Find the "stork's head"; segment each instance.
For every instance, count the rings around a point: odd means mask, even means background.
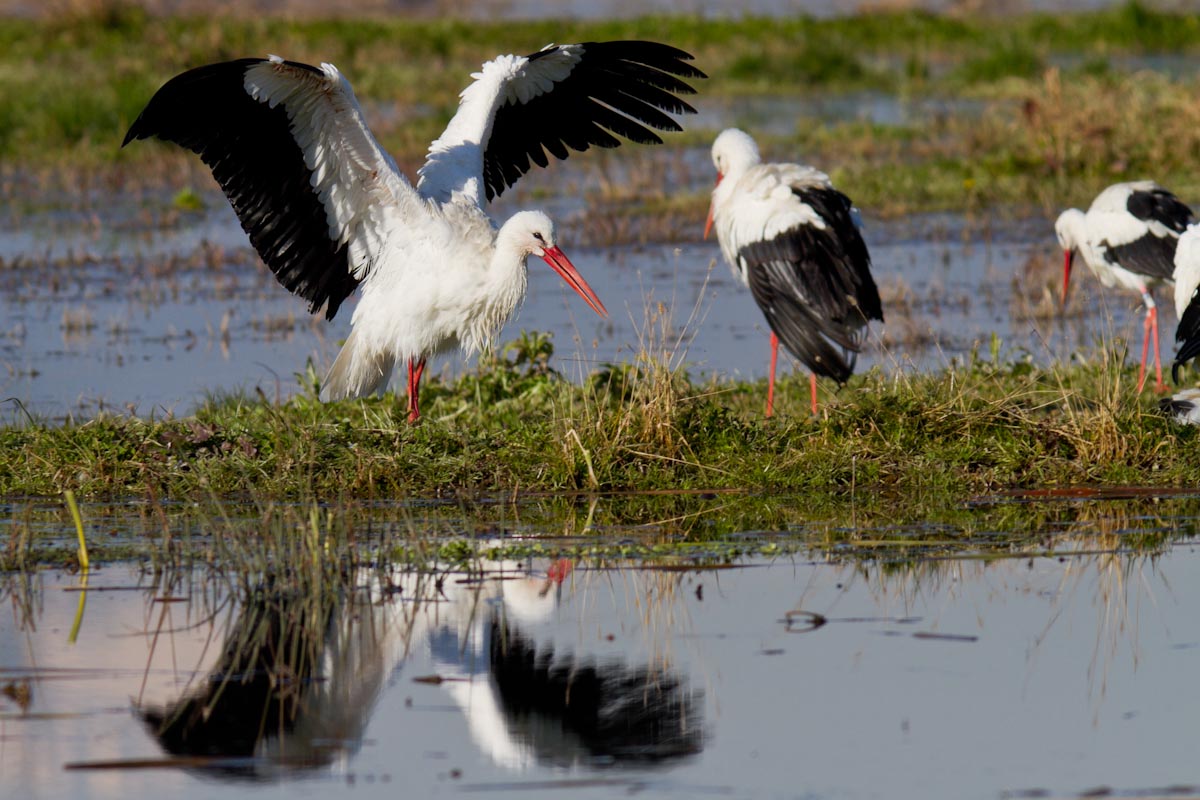
[[[723,179],[729,176],[738,176],[747,169],[759,163],[761,159],[754,139],[740,129],[728,128],[718,135],[712,146],[712,160],[717,172],[716,185],[719,187]],[[717,200],[715,188],[704,230],[704,237],[706,239],[712,226]]]
[[[555,223],[542,211],[522,211],[510,218],[501,229],[501,238],[510,242],[522,259],[532,255],[543,259],[583,298],[594,311],[602,317],[607,317],[607,310],[590,287],[556,243]]]
[[[1084,213],[1078,209],[1071,208],[1061,213],[1055,224],[1055,230],[1058,241],[1064,253],[1064,265],[1063,286],[1061,300],[1064,307],[1066,303],[1070,276],[1074,260],[1081,247],[1086,241],[1086,221]]]
[[[712,146],[712,159],[719,176],[726,176],[739,173],[760,162],[759,150],[753,138],[740,129],[730,128],[718,135]]]

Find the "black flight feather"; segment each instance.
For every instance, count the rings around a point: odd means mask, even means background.
[[[556,158],[565,159],[571,150],[582,152],[593,146],[613,148],[621,143],[613,134],[638,143],[659,145],[663,140],[650,129],[676,132],[682,127],[665,113],[695,113],[691,106],[675,95],[693,95],[696,90],[679,78],[702,79],[706,75],[688,63],[692,55],[667,45],[643,41],[597,42],[579,44],[583,55],[567,76],[557,83],[553,91],[530,98],[529,102],[509,101],[498,108],[484,155],[484,180],[487,200],[496,198],[530,169],[530,161],[545,167],[547,151]],[[557,46],[527,56],[533,62],[560,50]]]
[[[311,185],[312,174],[293,135],[285,106],[281,104],[271,107],[254,99],[245,89],[246,70],[266,60],[249,58],[197,67],[172,78],[158,90],[129,129],[122,146],[134,140],[155,137],[175,143],[198,154],[217,180],[259,255],[286,289],[308,301],[311,313],[323,306],[329,320],[359,283],[350,270],[347,246],[330,239],[327,211]],[[320,69],[288,60],[287,66],[322,74]]]
[[[750,290],[772,329],[788,351],[813,372],[843,383],[850,377],[868,320],[883,320],[881,299],[870,271],[870,256],[853,218],[851,201],[842,193],[828,187],[792,188],[798,199],[812,208],[825,225],[824,230],[812,224],[798,225],[769,240],[747,245],[737,254],[745,267]]]

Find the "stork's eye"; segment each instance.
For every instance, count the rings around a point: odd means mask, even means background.
[[[543,235],[539,232],[534,232],[533,237],[539,242],[544,243],[545,241]]]

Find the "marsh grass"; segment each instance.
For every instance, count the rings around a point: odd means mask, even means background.
[[[1004,201],[1054,205],[1054,198],[1088,196],[1098,184],[1145,171],[1177,183],[1198,172],[1196,147],[1169,147],[1172,136],[1143,136],[1145,130],[1164,130],[1194,139],[1195,82],[1107,66],[1113,55],[1193,52],[1200,37],[1200,16],[1151,11],[1135,3],[1094,13],[963,18],[903,10],[818,20],[809,18],[710,20],[681,16],[590,22],[542,20],[520,25],[441,19],[186,18],[154,15],[132,4],[80,2],[40,19],[0,19],[0,164],[52,172],[51,182],[73,192],[83,172],[96,171],[103,196],[159,181],[175,192],[209,185],[192,157],[176,149],[144,143],[122,152],[117,146],[131,121],[163,80],[192,65],[269,51],[306,61],[333,61],[353,80],[376,135],[409,173],[453,112],[463,81],[487,53],[536,50],[547,42],[618,38],[659,38],[689,50],[712,79],[700,83],[697,100],[755,92],[786,96],[865,90],[911,96],[928,94],[996,98],[983,118],[936,116],[905,125],[864,125],[860,120],[810,127],[778,140],[780,150],[825,164],[860,203],[890,214],[918,208],[974,207]],[[640,191],[630,204],[645,211],[675,213],[704,201],[661,192]],[[1061,91],[1045,84],[1046,65],[1061,54],[1077,56],[1081,66],[1063,75]],[[706,147],[714,131],[690,130],[672,143]],[[608,212],[613,236],[635,239],[618,213]]]
[[[768,154],[778,158],[790,152],[825,166],[837,183],[854,196],[859,205],[885,217],[935,208],[948,208],[973,216],[999,207],[1036,208],[1049,212],[1070,205],[1086,205],[1103,187],[1118,181],[1153,177],[1186,198],[1200,196],[1194,157],[1200,150],[1200,107],[1195,80],[1176,80],[1149,70],[1130,76],[1069,74],[1052,67],[1028,79],[1005,79],[984,91],[985,104],[980,114],[936,115],[913,127],[883,127],[852,121],[814,127],[793,137],[765,137]]]
[[[818,419],[804,413],[803,375],[781,382],[777,419],[761,419],[766,382],[694,381],[684,371],[687,325],[677,328],[651,305],[643,354],[626,367],[605,367],[581,385],[567,382],[548,369],[548,341],[530,333],[523,344],[453,382],[431,382],[425,420],[414,427],[405,423],[402,397],[322,405],[311,390],[280,403],[260,396],[213,399],[190,418],[145,419],[105,414],[61,426],[26,422],[0,427],[0,494],[54,496],[67,487],[87,498],[157,497],[194,500],[252,498],[370,501],[398,497],[457,498],[497,492],[738,491],[800,493],[814,509],[854,505],[864,511],[894,503],[913,509],[1003,489],[1100,484],[1191,486],[1200,463],[1191,427],[1180,428],[1157,413],[1155,397],[1135,394],[1135,375],[1118,347],[1079,355],[1078,362],[1046,370],[1020,354],[1010,359],[996,340],[990,351],[936,373],[872,370],[826,398]]]
[[[565,459],[585,468],[588,488],[599,489],[606,475],[603,465],[619,463],[628,456],[719,471],[719,466],[700,464],[680,422],[688,405],[706,398],[691,385],[686,370],[688,350],[708,310],[706,303],[708,279],[717,263],[713,261],[685,319],[677,319],[675,297],[661,300],[644,288],[640,320],[631,319],[639,341],[631,362],[604,365],[584,382],[582,392],[570,397],[558,417]],[[593,459],[592,450],[598,446],[604,449]]]
[[[131,534],[120,544],[93,537],[90,560],[102,570],[112,562],[141,563],[147,583],[165,595],[180,591],[180,578],[203,570],[208,583],[249,592],[303,589],[342,595],[375,586],[386,595],[393,590],[388,577],[397,568],[412,569],[438,580],[450,571],[482,572],[489,562],[568,558],[602,568],[627,563],[684,569],[733,563],[743,558],[799,557],[877,565],[885,571],[934,569],[944,557],[988,560],[1096,550],[1159,552],[1178,538],[1195,534],[1196,492],[1120,487],[1110,491],[1064,491],[1057,500],[1048,488],[980,495],[941,506],[932,492],[919,505],[898,495],[821,504],[812,494],[781,491],[688,491],[495,494],[436,503],[417,498],[364,502],[347,498],[334,502],[203,502],[158,506],[163,517],[160,535]],[[46,566],[76,569],[66,510],[18,503],[25,525],[7,528],[24,539],[23,551],[0,549],[0,572],[27,573]],[[90,502],[83,507],[84,525],[128,525],[129,505]],[[0,577],[0,598],[7,582]]]
[[[688,342],[703,308],[681,321],[651,297],[642,310],[640,345],[628,364],[601,366],[577,385],[551,369],[552,342],[540,333],[525,334],[455,380],[429,378],[422,425],[406,425],[401,397],[321,405],[312,370],[299,378],[306,390],[290,400],[240,395],[211,398],[193,417],[148,419],[108,414],[59,426],[22,418],[0,428],[0,495],[54,497],[67,488],[91,499],[153,498],[262,506],[262,533],[291,559],[356,549],[356,526],[338,518],[281,517],[274,503],[343,504],[560,493],[564,505],[618,492],[680,492],[719,497],[722,530],[768,529],[828,518],[918,518],[988,492],[1100,483],[1191,487],[1200,461],[1191,428],[1178,428],[1155,412],[1153,397],[1134,394],[1134,375],[1117,345],[1082,354],[1071,364],[1047,369],[1001,347],[931,374],[873,370],[826,397],[817,420],[805,413],[803,375],[781,381],[778,419],[761,419],[766,382],[693,381],[686,371]],[[530,50],[550,41],[628,37],[663,38],[696,52],[700,66],[716,77],[702,91],[791,93],[852,88],[965,93],[986,103],[980,116],[941,115],[902,127],[852,120],[762,139],[768,154],[819,162],[860,205],[879,215],[946,206],[974,215],[1001,203],[1081,204],[1110,181],[1154,175],[1186,197],[1197,192],[1200,116],[1193,81],[1089,67],[1069,72],[1041,69],[1050,50],[1104,53],[1193,48],[1195,20],[1129,8],[1067,18],[1021,17],[981,23],[909,13],[826,21],[652,19],[599,23],[532,23],[520,32]],[[0,193],[13,204],[41,205],[56,162],[64,162],[71,204],[122,192],[141,201],[159,192],[166,200],[133,226],[148,229],[176,224],[212,184],[198,160],[168,148],[146,146],[136,155],[113,153],[125,127],[164,78],[187,65],[271,49],[299,59],[336,61],[379,106],[377,132],[408,170],[449,116],[462,80],[485,53],[523,49],[507,25],[398,21],[179,20],[120,9],[64,14],[44,22],[0,21],[0,121]],[[590,242],[698,236],[708,195],[668,190],[694,182],[685,158],[677,155],[625,172],[601,156]],[[690,501],[660,501],[570,517],[573,531],[659,520],[688,520],[662,528],[700,541],[716,515]],[[209,552],[220,561],[266,563],[278,555],[203,535],[162,545],[164,553]],[[26,527],[9,540],[9,563],[30,558],[33,538]],[[75,192],[81,170],[115,165],[117,170]],[[774,499],[787,496],[803,512],[773,512]],[[458,559],[477,549],[452,536],[449,546]],[[1040,296],[1019,298],[1033,316],[1045,313]],[[707,148],[710,132],[699,131],[679,140]],[[152,276],[172,273],[176,264],[141,264]],[[216,517],[207,531],[235,530],[235,520]],[[832,49],[859,54],[815,67]],[[918,318],[902,338],[922,335]]]
[[[1060,260],[1038,251],[1032,251],[1011,277],[1009,311],[1012,320],[1045,320],[1072,313],[1072,297],[1068,296],[1067,308],[1061,306],[1061,293],[1062,269]],[[1080,313],[1077,306],[1073,313]]]

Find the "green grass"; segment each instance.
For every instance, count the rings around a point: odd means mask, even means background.
[[[248,581],[279,563],[338,569],[352,563],[384,569],[402,565],[436,573],[447,568],[471,568],[481,561],[567,558],[597,565],[627,563],[686,568],[735,563],[744,559],[811,557],[877,564],[885,570],[915,565],[935,566],[943,557],[992,559],[1025,558],[1075,550],[1153,553],[1197,531],[1179,521],[1194,519],[1198,500],[1194,495],[1098,496],[1083,503],[1068,499],[1003,497],[924,510],[919,517],[895,498],[874,507],[815,508],[807,495],[777,492],[489,495],[434,504],[416,499],[312,504],[209,502],[186,506],[151,502],[142,506],[146,514],[131,513],[128,504],[95,502],[83,507],[92,564],[140,563],[153,574],[204,565]],[[8,541],[0,550],[0,575],[46,567],[78,569],[77,546],[62,534],[71,527],[66,509],[43,503],[37,510],[7,522]]]
[[[1195,429],[1178,427],[1158,414],[1152,397],[1133,393],[1134,373],[1103,352],[1074,365],[1046,370],[993,354],[933,375],[860,375],[835,395],[826,391],[819,420],[806,414],[806,378],[783,380],[776,420],[762,420],[764,383],[691,382],[669,349],[648,342],[641,359],[600,369],[581,387],[561,380],[549,369],[549,341],[532,334],[453,383],[430,382],[423,397],[424,421],[408,426],[402,397],[321,405],[308,375],[301,395],[279,405],[260,397],[215,397],[188,418],[142,419],[111,415],[56,426],[18,418],[0,427],[0,496],[57,498],[67,489],[94,503],[146,500],[150,518],[177,503],[239,507],[276,520],[279,503],[337,508],[340,543],[355,538],[364,505],[436,499],[489,504],[448,510],[452,523],[385,545],[394,557],[460,559],[476,551],[469,530],[482,523],[504,531],[514,518],[553,521],[550,528],[621,533],[572,541],[505,541],[500,555],[575,553],[726,558],[740,552],[845,547],[845,526],[936,519],[955,525],[962,543],[996,530],[1034,538],[1065,511],[1009,504],[964,511],[966,499],[1002,490],[1107,484],[1191,487],[1200,465]],[[60,170],[70,198],[79,172],[93,168],[120,178],[113,185],[136,197],[136,180],[165,182],[177,209],[194,208],[212,193],[195,158],[169,147],[116,148],[126,128],[158,85],[181,69],[214,60],[267,52],[338,64],[369,101],[421,109],[414,118],[376,127],[382,142],[410,167],[452,113],[465,77],[493,52],[529,52],[549,41],[652,37],[689,49],[709,76],[695,102],[747,92],[802,96],[859,90],[969,98],[979,112],[923,117],[899,126],[852,120],[759,137],[767,156],[819,163],[870,214],[1080,204],[1115,180],[1153,176],[1187,197],[1200,196],[1200,114],[1196,81],[1146,73],[1133,82],[1111,55],[1197,52],[1198,17],[1157,13],[1132,5],[1090,14],[963,19],[911,12],[826,20],[708,20],[680,17],[589,23],[532,22],[522,25],[397,20],[329,21],[158,19],[116,4],[99,15],[46,21],[0,20],[0,169]],[[663,192],[671,173],[688,169],[678,149],[707,146],[714,132],[690,129],[639,170],[632,185],[581,186],[596,243],[698,236],[708,197]],[[0,560],[0,569],[27,559],[70,562],[76,545],[17,534]],[[238,559],[218,546],[221,532],[241,527],[210,510],[184,548],[196,557]],[[147,544],[117,537],[88,541],[95,560],[139,556]],[[159,559],[179,552],[179,540],[147,534]],[[896,558],[937,535],[896,536]],[[1063,72],[1045,67],[1061,53],[1081,56],[1080,67]],[[9,187],[0,191],[15,204],[53,203]],[[744,543],[744,531],[795,532]],[[626,530],[658,520],[644,539]],[[281,532],[307,524],[288,517]],[[588,161],[603,173],[605,153]]]
[[[1153,396],[1134,393],[1135,376],[1116,352],[1083,354],[1072,366],[1047,370],[1001,355],[1002,346],[935,375],[860,375],[836,393],[824,386],[820,418],[808,416],[806,377],[789,375],[777,388],[777,418],[763,420],[764,383],[691,382],[662,334],[648,330],[641,355],[630,364],[604,366],[583,385],[569,384],[552,372],[548,337],[529,333],[454,382],[430,381],[420,424],[408,425],[403,397],[321,404],[314,394],[314,374],[302,376],[302,393],[283,403],[245,397],[213,398],[193,416],[158,420],[109,415],[58,426],[27,419],[0,427],[0,495],[19,500],[9,506],[0,571],[75,565],[77,548],[63,492],[80,496],[91,561],[133,560],[155,571],[203,563],[248,576],[272,563],[397,563],[435,570],[488,558],[566,557],[599,563],[630,558],[683,567],[791,555],[871,561],[883,565],[921,564],[949,553],[987,558],[1055,552],[1076,529],[1104,537],[1086,548],[1155,550],[1190,532],[1178,520],[1195,517],[1194,475],[1200,467],[1197,428],[1177,426],[1157,412]],[[1142,498],[1045,503],[1047,493],[1081,486],[1152,487]],[[1125,536],[1125,528],[1152,532]]]
[[[1123,488],[1080,502],[1045,495],[1046,487],[1036,487],[1028,497],[999,493],[948,498],[928,485],[917,489],[878,486],[878,471],[864,464],[857,481],[830,500],[819,492],[790,489],[611,491],[470,490],[446,486],[432,496],[389,490],[358,497],[345,493],[318,501],[201,493],[187,502],[147,491],[132,505],[124,498],[91,499],[81,507],[92,563],[139,562],[155,574],[204,564],[248,581],[275,564],[411,566],[426,570],[471,567],[480,559],[572,558],[594,565],[633,561],[684,568],[735,562],[743,558],[811,557],[872,562],[884,568],[935,563],[942,556],[989,559],[1023,557],[1073,549],[1154,552],[1195,530],[1181,521],[1196,518],[1197,495],[1159,488],[1142,496]],[[66,503],[57,498],[12,502],[0,527],[8,533],[0,554],[0,573],[46,566],[77,568],[77,550]]]
[[[909,11],[817,20],[813,18],[708,20],[680,16],[597,22],[531,21],[521,24],[396,19],[315,21],[157,18],[121,4],[105,4],[97,14],[47,20],[0,19],[0,159],[37,163],[107,164],[144,155],[119,155],[117,146],[127,128],[158,85],[182,69],[222,59],[273,52],[299,60],[334,62],[350,77],[362,98],[409,107],[428,105],[417,120],[383,126],[377,131],[386,146],[403,159],[415,159],[453,111],[463,83],[484,58],[499,52],[530,52],[551,41],[627,38],[657,38],[689,50],[712,79],[702,83],[703,98],[757,92],[788,95],[868,89],[905,94],[973,91],[1007,81],[1036,79],[1052,54],[1074,54],[1100,60],[1116,54],[1195,52],[1200,38],[1200,16],[1153,12],[1135,4],[1087,14],[961,19]]]
[[[1000,489],[1114,483],[1191,487],[1200,465],[1195,428],[1179,428],[1156,412],[1152,398],[1133,394],[1134,375],[1111,359],[1055,370],[984,360],[936,374],[898,377],[869,372],[830,398],[817,421],[806,415],[804,377],[783,380],[778,418],[762,420],[763,383],[692,383],[667,359],[650,357],[599,372],[583,387],[558,379],[545,365],[548,342],[535,336],[450,385],[433,381],[422,398],[425,417],[419,425],[407,425],[402,397],[322,405],[310,390],[280,405],[242,396],[212,400],[190,418],[153,420],[107,415],[67,425],[13,424],[0,429],[0,495],[54,496],[67,488],[86,498],[167,497],[175,500],[221,498],[363,499],[513,492],[729,490],[802,494],[810,508],[890,508],[898,497],[913,508],[954,505],[967,497]]]

